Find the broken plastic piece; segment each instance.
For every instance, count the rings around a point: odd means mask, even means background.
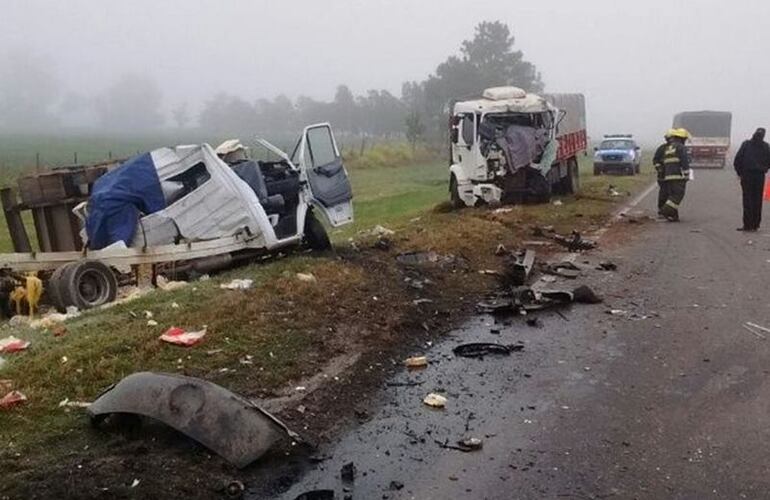
[[[195,378],[162,373],[140,372],[128,376],[102,394],[87,410],[94,424],[98,425],[111,414],[122,413],[134,414],[155,419],[194,439],[215,452],[237,467],[245,467],[259,458],[284,435],[301,442],[299,436],[272,415],[251,402],[213,383]]]
[[[422,368],[428,365],[427,356],[419,356],[417,357],[413,357],[407,358],[404,362],[405,366],[409,368]]]
[[[251,288],[253,284],[253,280],[249,279],[234,279],[226,284],[221,284],[220,289],[239,290],[246,290]]]
[[[430,393],[423,399],[423,403],[428,406],[435,408],[444,408],[447,403],[446,397],[434,393]]]
[[[18,352],[24,350],[28,348],[31,342],[19,339],[13,336],[10,336],[0,340],[0,353],[11,353]]]
[[[165,342],[186,347],[200,343],[206,334],[206,327],[199,331],[188,332],[181,328],[175,327],[170,327],[164,334],[159,337],[159,339]]]
[[[13,390],[0,399],[0,410],[9,409],[22,404],[27,401],[27,397],[19,391]]]
[[[483,441],[481,439],[469,437],[462,440],[458,441],[458,445],[464,448],[466,448],[470,451],[476,451],[482,449],[483,445]]]
[[[520,344],[510,345],[506,345],[494,343],[467,343],[456,346],[453,350],[454,354],[458,356],[472,358],[479,358],[488,355],[510,355],[511,352],[516,352],[524,350],[524,345]]]
[[[304,282],[313,283],[317,282],[317,279],[313,274],[309,273],[297,273],[296,276],[298,280]]]

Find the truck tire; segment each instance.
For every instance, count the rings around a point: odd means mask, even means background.
[[[85,310],[100,306],[114,301],[117,295],[118,286],[116,276],[109,267],[98,261],[78,261],[66,264],[57,269],[51,279],[52,289],[57,289],[52,294],[59,303],[57,307],[60,311],[65,311],[67,306],[74,306],[81,310]]]
[[[48,280],[45,289],[48,301],[58,311],[63,313],[66,312],[66,306],[63,301],[60,291],[63,281],[63,277],[65,270],[72,269],[65,264],[56,268]]]
[[[311,210],[306,215],[303,239],[307,247],[316,251],[326,251],[332,248],[331,242],[324,226]]]
[[[456,210],[464,207],[465,205],[459,194],[459,190],[458,183],[454,174],[453,173],[450,177],[449,189],[450,193],[450,200],[452,208]]]

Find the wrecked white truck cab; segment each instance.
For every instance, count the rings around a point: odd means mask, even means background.
[[[539,96],[515,87],[493,87],[485,90],[480,98],[457,102],[453,105],[450,123],[450,195],[453,207],[474,206],[480,203],[518,203],[526,201],[548,201],[552,193],[572,194],[579,189],[577,153],[586,151],[587,143],[584,97],[579,94],[555,94]]]
[[[18,283],[19,272],[37,271],[44,280],[50,302],[60,311],[71,305],[86,310],[115,300],[118,282],[136,282],[151,269],[150,276],[164,275],[168,278],[205,274],[285,247],[304,245],[316,249],[330,248],[330,241],[316,213],[334,227],[353,222],[352,189],[329,123],[322,123],[306,127],[291,157],[266,141],[258,141],[278,158],[267,161],[251,160],[246,154],[227,164],[208,144],[161,148],[114,164],[55,171],[26,179],[28,185],[47,187],[38,209],[16,202],[13,190],[4,190],[2,199],[15,252],[0,255],[0,279]],[[32,251],[21,217],[21,210],[32,208],[41,252]],[[64,220],[63,224],[47,225],[47,220]],[[23,201],[25,184],[20,181]]]

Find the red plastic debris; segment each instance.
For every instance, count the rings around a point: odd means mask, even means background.
[[[11,408],[19,405],[27,401],[27,397],[19,391],[14,391],[10,392],[0,399],[0,410],[10,409]]]
[[[188,332],[181,328],[177,327],[170,327],[164,334],[159,337],[162,341],[173,344],[187,347],[195,345],[201,342],[206,333],[206,329],[193,332]]]
[[[10,336],[0,340],[0,353],[12,353],[24,350],[30,345],[30,341],[26,341],[13,337],[15,336]]]

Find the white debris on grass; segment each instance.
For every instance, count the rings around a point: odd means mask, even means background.
[[[155,320],[151,319],[147,321],[147,325],[151,327],[158,326],[158,322]]]
[[[252,279],[234,279],[228,283],[219,285],[221,289],[238,290],[246,290],[251,289],[254,283]]]
[[[297,272],[296,277],[299,281],[313,283],[317,282],[317,279],[313,274],[309,273],[298,273]]]
[[[185,287],[189,285],[189,283],[184,281],[170,281],[162,275],[158,275],[156,279],[156,283],[159,288],[164,291],[172,291],[180,289]]]
[[[433,393],[429,393],[423,400],[424,404],[433,408],[444,408],[447,403],[447,398],[443,396]]]
[[[59,402],[58,408],[88,408],[91,404],[90,402],[76,401],[71,401],[67,398]]]

